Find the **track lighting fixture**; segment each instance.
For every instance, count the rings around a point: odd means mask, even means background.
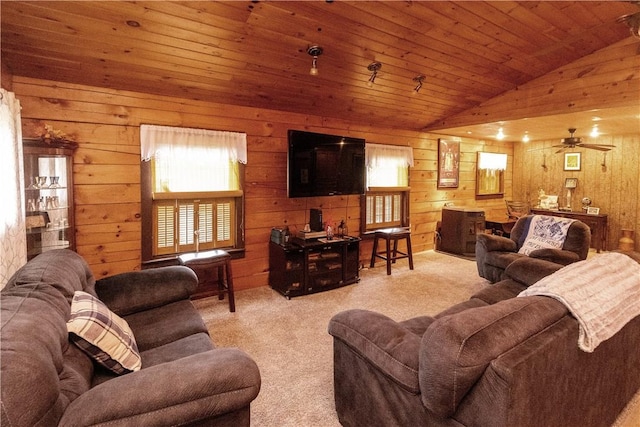
[[[314,76],[318,75],[317,61],[319,54],[320,56],[323,52],[323,48],[317,45],[313,45],[308,47],[307,52],[309,55],[313,57],[312,64],[310,71],[310,75]]]
[[[628,27],[631,33],[635,38],[640,39],[640,12],[636,12],[638,13],[625,15],[619,17],[617,21],[625,23]],[[636,3],[639,5],[640,7],[640,3]]]
[[[369,64],[367,68],[371,73],[371,75],[367,83],[367,87],[372,87],[375,81],[375,79],[377,75],[378,69],[379,71],[382,66],[383,65],[379,62],[375,61],[370,64]]]
[[[423,75],[419,75],[411,79],[415,82],[417,82],[417,84],[413,90],[413,95],[417,95],[420,90],[422,87],[423,81],[424,81],[426,77]]]

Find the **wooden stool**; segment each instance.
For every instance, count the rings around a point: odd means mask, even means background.
[[[229,298],[229,308],[231,312],[235,312],[235,304],[231,263],[231,255],[227,252],[223,250],[211,250],[209,251],[182,254],[178,258],[181,264],[191,268],[197,274],[199,281],[198,287],[202,285],[206,286],[212,282],[211,278],[207,276],[211,273],[213,269],[217,269],[217,280],[218,286],[217,290],[206,290],[202,296],[218,295],[219,300],[224,299],[224,294],[228,292]],[[226,284],[225,281],[225,270],[226,272]]]
[[[387,265],[387,275],[391,275],[391,264],[396,262],[397,259],[409,258],[409,266],[411,270],[414,270],[411,243],[411,233],[409,229],[401,228],[389,228],[377,230],[374,235],[374,241],[372,255],[370,264],[370,268],[373,268],[375,263],[376,258],[380,258],[386,261]],[[383,252],[378,252],[378,240],[383,238],[386,242],[386,250]],[[398,240],[405,239],[407,248],[405,253],[398,250]],[[391,241],[393,241],[393,251],[391,251]]]

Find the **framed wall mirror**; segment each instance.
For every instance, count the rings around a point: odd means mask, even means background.
[[[507,164],[507,154],[497,153],[477,152],[476,179],[476,199],[502,198],[504,195],[504,174]]]

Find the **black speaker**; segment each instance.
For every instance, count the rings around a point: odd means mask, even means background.
[[[322,210],[320,209],[312,209],[314,208],[310,209],[310,219],[309,223],[311,231],[323,231]]]

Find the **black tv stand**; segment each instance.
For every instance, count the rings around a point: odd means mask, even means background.
[[[299,240],[283,245],[271,242],[269,248],[269,285],[287,298],[324,291],[359,282],[359,238],[349,237],[343,239],[321,240],[316,239],[305,241]]]

